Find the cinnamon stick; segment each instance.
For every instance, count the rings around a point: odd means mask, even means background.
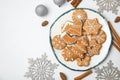
[[[113,34],[118,42],[120,42],[120,37],[119,36],[113,27],[110,21],[108,21],[109,26]]]
[[[81,75],[78,76],[73,79],[75,80],[80,80],[84,78],[92,73],[92,70],[90,70],[86,72]]]
[[[112,43],[115,48],[120,52],[120,48],[114,40],[113,39]]]
[[[68,2],[72,0],[66,0]]]
[[[112,38],[113,36],[113,40],[112,43],[115,48],[120,52],[120,38],[116,31],[115,30],[109,20],[108,22],[109,26],[113,34]]]
[[[117,40],[113,34],[113,39],[118,45],[120,48],[120,41]]]
[[[82,0],[77,0],[77,2],[72,6],[76,8],[80,3]]]
[[[72,0],[71,5],[74,5],[77,1],[78,0]]]

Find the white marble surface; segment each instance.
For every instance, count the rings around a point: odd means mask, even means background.
[[[60,65],[59,66],[55,71],[55,73],[53,77],[55,77],[56,80],[60,80],[59,73],[61,71],[62,71],[68,76],[68,80],[73,80],[73,76],[74,77],[84,72],[80,72],[72,71],[59,64],[55,57],[54,56],[52,51],[50,47],[49,40],[49,32],[50,26],[58,16],[67,11],[73,8],[69,3],[66,3],[61,7],[60,8],[55,5],[52,0],[0,0],[0,80],[31,80],[24,77],[25,72],[26,72],[29,65],[27,61],[28,61],[28,58],[34,58],[41,57],[41,53],[42,55],[45,51],[47,53],[48,57],[48,59],[55,63],[57,63]],[[120,54],[112,45],[108,58],[98,67],[102,67],[103,65],[107,65],[107,64],[111,59],[113,61],[114,65],[120,69]],[[35,11],[35,7],[39,4],[43,4],[47,6],[49,10],[49,14],[46,16],[41,18],[36,15],[34,9]],[[114,23],[114,20],[117,15],[113,14],[110,12],[105,12],[103,13],[102,13],[106,18],[112,22],[114,27],[119,34],[120,36],[120,23]],[[98,6],[97,6],[95,1],[91,0],[83,0],[79,7],[90,8],[96,10],[98,9]],[[96,77],[96,73],[94,73],[89,76],[83,79],[83,80],[87,80],[91,79],[92,80],[96,80],[95,77]],[[46,27],[41,27],[41,23],[43,20],[47,20],[49,21],[49,25]],[[117,8],[119,8],[118,15],[120,15],[120,7]]]

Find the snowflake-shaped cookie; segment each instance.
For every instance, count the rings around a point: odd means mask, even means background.
[[[55,35],[57,36],[54,36],[52,40],[52,44],[54,48],[60,50],[66,47],[66,43],[61,39],[60,35]]]
[[[99,9],[97,9],[101,12],[106,11],[108,11],[106,12],[113,11],[111,12],[117,14],[118,13],[118,9],[116,8],[120,7],[120,0],[93,0],[96,1],[98,6],[99,6]]]
[[[29,71],[25,73],[25,77],[30,78],[33,80],[56,80],[52,77],[54,73],[54,69],[56,69],[58,65],[54,63],[53,65],[50,60],[47,60],[47,57],[45,53],[43,56],[42,54],[42,58],[38,58],[35,60],[34,61],[31,57],[29,60],[29,65],[30,63],[29,70]]]
[[[109,63],[107,63],[108,65],[107,66],[103,66],[103,68],[99,69],[101,68],[95,68],[95,73],[96,71],[97,75],[96,79],[99,80],[120,80],[120,72],[117,67],[112,66],[114,65],[110,59]]]
[[[95,17],[94,19],[87,19],[85,23],[84,24],[83,28],[86,32],[88,34],[94,34],[92,35],[97,34],[98,34],[99,31],[102,26]]]
[[[78,55],[74,53],[73,48],[72,46],[68,46],[65,48],[64,49],[62,52],[62,55],[65,61],[74,61],[77,57],[78,59]]]

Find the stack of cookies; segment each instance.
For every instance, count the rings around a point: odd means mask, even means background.
[[[58,50],[62,50],[62,53],[61,54],[64,60],[67,61],[76,61],[77,65],[80,66],[88,66],[90,63],[91,57],[95,55],[98,55],[103,43],[105,42],[106,38],[106,34],[102,29],[101,30],[102,26],[99,22],[97,18],[90,19],[89,20],[87,16],[88,16],[86,12],[85,11],[81,9],[79,9],[75,10],[72,14],[72,19],[70,22],[69,20],[64,23],[61,28],[61,34],[55,35],[52,40],[52,44],[54,48]]]

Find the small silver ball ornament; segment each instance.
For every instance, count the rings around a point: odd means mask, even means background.
[[[65,3],[65,0],[53,0],[54,3],[60,7],[61,6]]]
[[[41,17],[47,15],[48,14],[48,10],[47,7],[41,4],[37,6],[36,5],[35,11],[37,15]]]

